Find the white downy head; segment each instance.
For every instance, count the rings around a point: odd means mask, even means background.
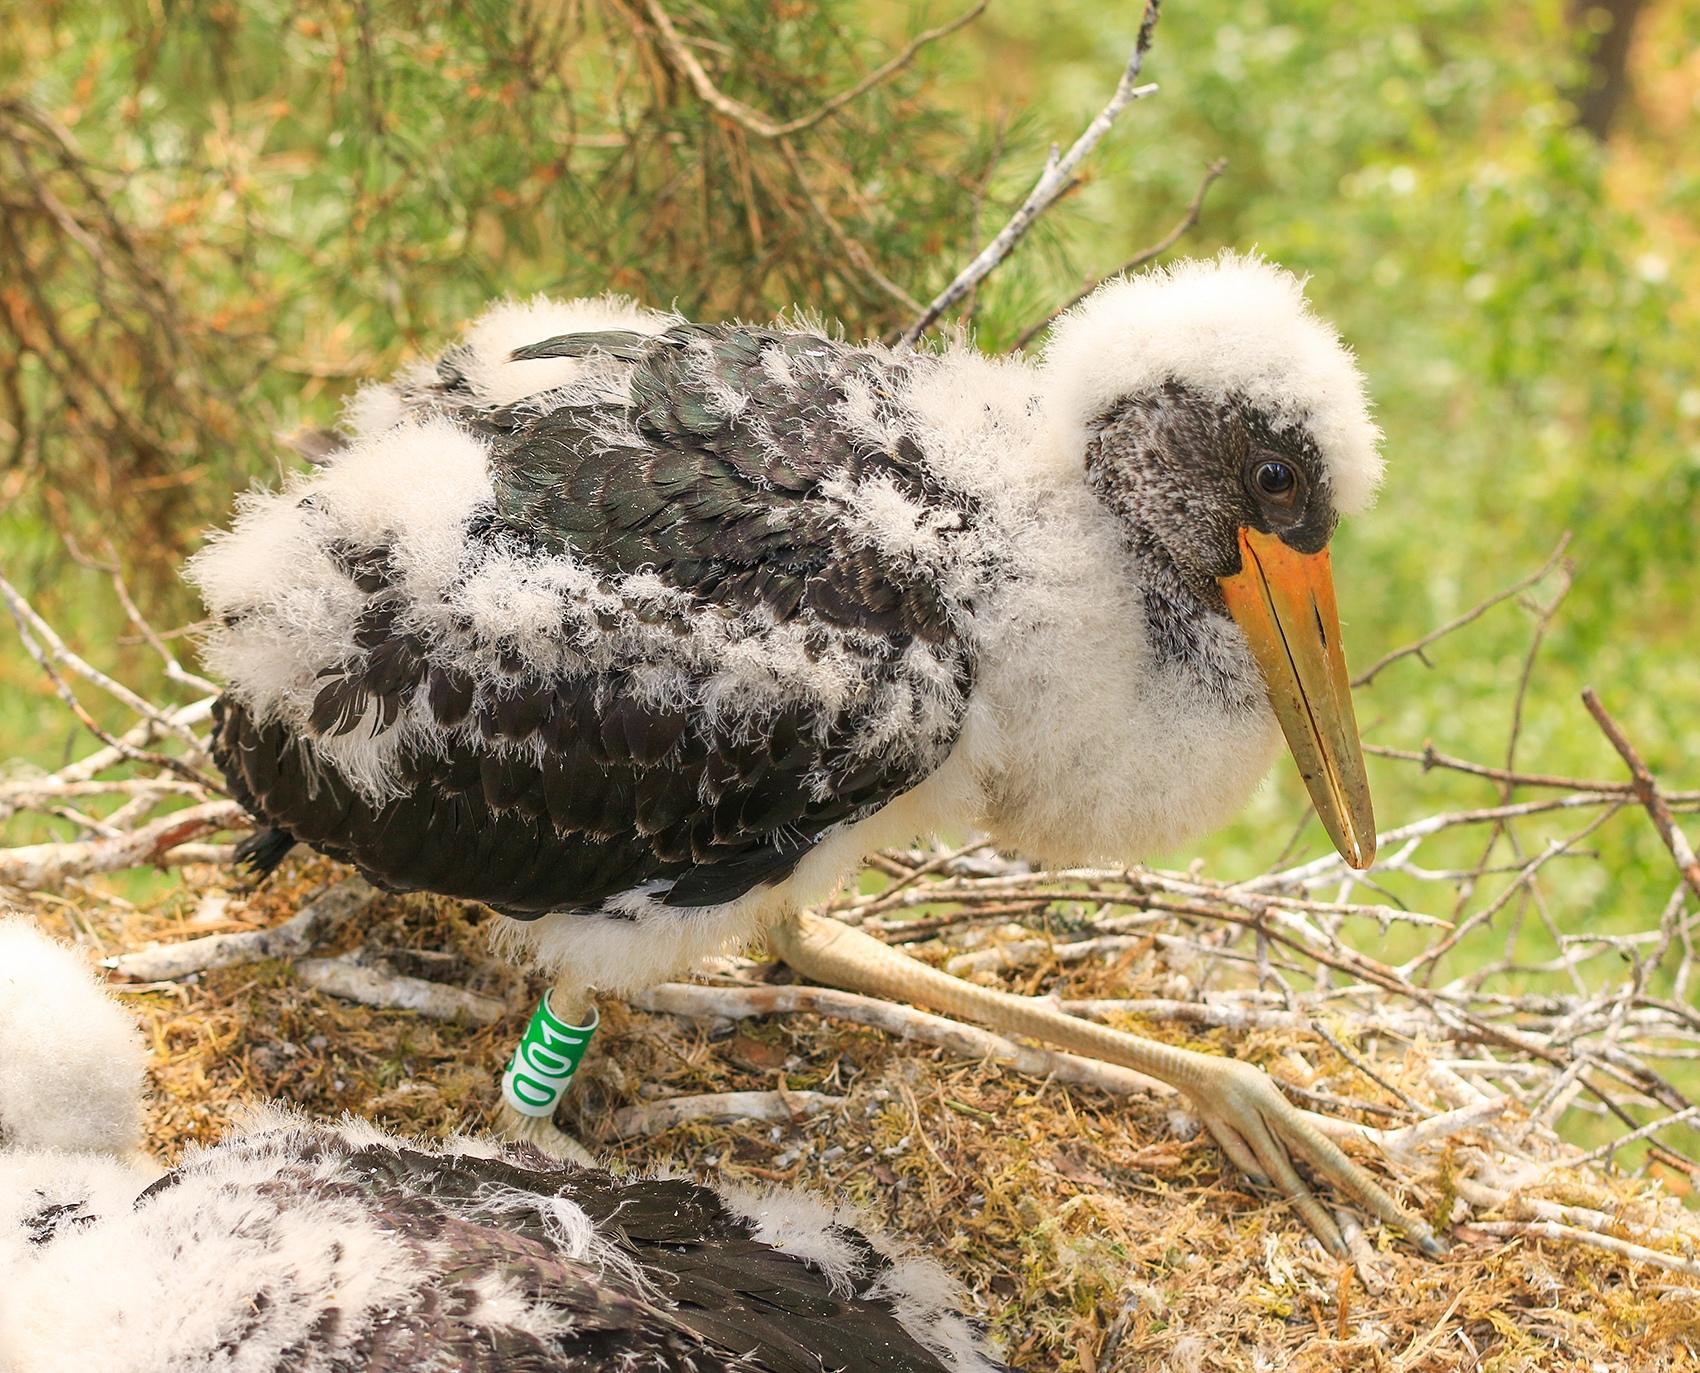
[[[1190,260],[1106,283],[1058,321],[1044,353],[1045,402],[1056,441],[1071,453],[1083,451],[1090,425],[1123,398],[1141,395],[1172,381],[1210,399],[1241,397],[1279,429],[1302,428],[1315,443],[1330,474],[1334,507],[1342,515],[1358,514],[1371,504],[1383,467],[1363,378],[1352,353],[1335,330],[1309,307],[1302,278],[1257,256],[1225,252],[1213,259]]]

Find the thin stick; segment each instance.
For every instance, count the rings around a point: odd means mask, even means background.
[[[51,779],[62,782],[80,782],[92,779],[99,773],[121,762],[146,757],[138,752],[141,746],[156,738],[159,728],[151,718],[147,718],[103,747],[49,775]],[[166,713],[167,722],[179,726],[191,726],[203,723],[210,719],[215,698],[209,696]]]
[[[70,879],[146,866],[169,866],[174,849],[222,830],[247,828],[252,824],[244,809],[234,801],[217,800],[169,813],[132,831],[77,841],[43,843],[0,850],[0,885],[25,890],[47,890]]]
[[[1061,943],[1040,939],[1015,941],[952,956],[945,963],[946,971],[957,975],[1031,967],[1048,962],[1063,964],[1079,962],[1105,954],[1123,953],[1148,947],[1150,942],[1147,935],[1105,935],[1082,940]]]
[[[1384,847],[1416,838],[1425,839],[1446,830],[1505,818],[1510,819],[1582,808],[1622,805],[1621,793],[1578,792],[1560,797],[1437,814],[1383,833],[1379,838]],[[1344,859],[1331,853],[1287,869],[1253,878],[1237,886],[1237,890],[1254,891],[1295,882],[1310,886],[1325,880],[1333,880],[1345,867]],[[1386,866],[1378,860],[1373,869]]]
[[[213,935],[164,946],[127,953],[105,961],[105,966],[120,979],[148,983],[171,981],[207,970],[273,958],[285,958],[305,953],[332,935],[379,895],[376,889],[358,877],[350,877],[318,895],[290,919],[268,929]]]
[[[840,1108],[845,1104],[845,1098],[808,1090],[716,1092],[678,1097],[627,1107],[616,1111],[597,1137],[605,1142],[657,1135],[683,1124],[735,1124],[751,1122],[797,1124],[808,1117]]]
[[[1097,278],[1081,289],[1068,301],[1025,329],[1011,346],[1010,351],[1020,351],[1064,314],[1082,301],[1107,280],[1125,275],[1166,252],[1197,225],[1207,192],[1228,166],[1225,158],[1218,158],[1210,164],[1182,217],[1161,239],[1136,253],[1114,270]]]
[[[392,969],[366,964],[348,956],[302,960],[294,964],[294,973],[311,988],[336,997],[378,1009],[406,1010],[436,1020],[491,1026],[504,1017],[508,1009],[501,1000],[445,984],[395,973]]]
[[[921,308],[918,302],[875,263],[865,246],[849,235],[838,222],[808,183],[799,159],[789,144],[781,143],[779,149],[815,217],[826,229],[843,254],[860,272],[905,309],[915,311]]]
[[[1668,1127],[1693,1120],[1700,1115],[1700,1106],[1692,1106],[1668,1116],[1648,1123],[1589,1152],[1575,1162],[1580,1164],[1611,1159],[1616,1151],[1627,1145],[1648,1137]]]
[[[1476,605],[1471,609],[1407,645],[1385,655],[1352,680],[1353,687],[1370,686],[1378,674],[1395,662],[1413,655],[1421,657],[1429,646],[1473,622],[1493,608],[1543,580],[1561,560],[1571,540],[1571,536],[1567,531],[1541,566],[1534,572]]]
[[[1057,156],[1054,150],[1033,189],[1002,229],[901,335],[900,342],[911,347],[937,320],[1005,260],[1042,214],[1074,184],[1075,172],[1128,106],[1156,90],[1155,85],[1136,86],[1160,13],[1160,0],[1147,0],[1134,51],[1111,99],[1064,154]]]
[[[66,782],[49,775],[0,784],[0,821],[22,810],[47,810],[63,801],[87,797],[124,796],[151,806],[165,796],[178,796],[198,800],[207,800],[205,789],[186,780],[158,777]]]
[[[42,661],[29,640],[37,638],[47,653],[86,680],[103,689],[137,715],[151,720],[162,728],[173,729],[167,714],[129,688],[93,666],[70,649],[51,626],[5,576],[0,574],[0,597],[4,598],[33,656]],[[191,732],[177,731],[193,746],[198,744]]]
[[[108,689],[127,705],[134,701],[134,709],[153,727],[174,730],[170,715],[144,701],[72,653],[8,582],[0,575],[0,596],[6,600],[26,651],[48,677],[57,694],[83,726],[124,759],[142,762],[177,773],[214,794],[224,794],[224,788],[179,758],[130,746],[98,724],[54,664],[59,660],[85,678]],[[193,748],[199,750],[199,741],[189,732],[186,737]]]
[[[876,894],[872,903],[863,913],[864,917],[876,915],[889,907],[895,897],[913,887],[924,878],[947,868],[958,859],[988,847],[987,840],[978,839],[961,847],[943,852],[917,866],[905,876],[883,891]]]
[[[1450,1139],[1463,1131],[1477,1129],[1500,1118],[1511,1105],[1510,1098],[1494,1095],[1452,1110],[1433,1115],[1398,1129],[1384,1130],[1367,1127],[1357,1127],[1361,1137],[1392,1154],[1412,1155],[1420,1148]]]
[[[118,564],[114,561],[106,567],[116,595],[128,619],[161,659],[168,679],[198,691],[216,695],[220,689],[217,684],[185,669],[161,636],[141,612],[134,600]]]
[[[1352,1051],[1318,1019],[1310,1018],[1309,1027],[1327,1042],[1343,1060],[1397,1099],[1405,1106],[1420,1116],[1426,1109],[1401,1088],[1378,1072]]]
[[[1547,863],[1561,856],[1588,837],[1617,814],[1620,802],[1592,818],[1586,825],[1564,840],[1555,840],[1521,867],[1511,883],[1481,910],[1459,923],[1452,931],[1415,958],[1400,967],[1401,974],[1408,975],[1424,968],[1431,968],[1473,930],[1487,923],[1521,891],[1525,890]]]
[[[1666,800],[1642,757],[1601,703],[1591,687],[1582,691],[1582,701],[1602,731],[1628,766],[1634,780],[1635,791],[1690,889],[1700,897],[1700,863],[1682,831],[1677,827]]]
[[[1532,1220],[1528,1221],[1471,1221],[1467,1229],[1483,1234],[1506,1238],[1527,1237],[1582,1245],[1606,1251],[1615,1255],[1700,1279],[1700,1261],[1656,1250],[1611,1236],[1550,1221]]]
[[[669,62],[690,84],[700,100],[748,132],[766,139],[782,139],[813,127],[906,67],[925,46],[966,26],[983,13],[990,0],[979,0],[968,10],[944,24],[921,33],[892,58],[808,114],[788,121],[776,122],[719,90],[680,34],[660,0],[645,0],[645,10],[655,27],[663,50]]]
[[[1380,757],[1420,764],[1424,770],[1440,769],[1453,771],[1519,787],[1534,787],[1572,791],[1613,792],[1629,795],[1635,794],[1634,783],[1629,783],[1498,768],[1476,763],[1441,752],[1427,742],[1421,751],[1365,743],[1364,752]],[[1698,792],[1665,792],[1666,797],[1693,800],[1700,797]]]

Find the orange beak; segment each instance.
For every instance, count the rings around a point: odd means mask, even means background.
[[[1242,563],[1239,573],[1220,579],[1229,612],[1245,634],[1265,680],[1268,695],[1317,812],[1338,851],[1353,869],[1368,869],[1374,858],[1378,839],[1341,640],[1328,550],[1304,555],[1274,536],[1242,527],[1239,536]]]

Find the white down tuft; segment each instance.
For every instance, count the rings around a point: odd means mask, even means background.
[[[98,984],[79,953],[49,938],[20,916],[0,921],[0,1145],[17,1150],[55,1150],[127,1154],[139,1146],[145,1052],[137,1026]]]
[[[1046,402],[1058,443],[1074,454],[1084,450],[1086,426],[1120,399],[1174,381],[1209,397],[1243,396],[1280,429],[1304,427],[1316,443],[1330,476],[1335,507],[1344,515],[1358,514],[1371,504],[1383,467],[1363,378],[1350,351],[1332,326],[1315,314],[1305,298],[1302,278],[1258,256],[1225,252],[1213,260],[1191,260],[1106,283],[1060,320],[1045,350]]]

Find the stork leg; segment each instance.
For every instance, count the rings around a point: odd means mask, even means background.
[[[982,1023],[1001,1032],[1030,1037],[1073,1052],[1129,1067],[1168,1083],[1185,1094],[1229,1159],[1256,1183],[1277,1185],[1329,1252],[1344,1257],[1347,1249],[1336,1224],[1293,1167],[1295,1156],[1379,1219],[1401,1227],[1424,1252],[1437,1255],[1446,1249],[1427,1224],[1403,1207],[1283,1096],[1266,1074],[1249,1064],[1182,1049],[1068,1015],[1039,1000],[979,986],[926,965],[868,935],[829,918],[802,913],[784,919],[771,931],[776,951],[795,971],[816,981]]]
[[[541,1002],[503,1076],[498,1133],[515,1142],[528,1143],[553,1159],[594,1167],[594,1157],[579,1141],[561,1130],[553,1123],[556,1109],[569,1084],[598,1021],[595,1002],[584,982],[568,971],[560,974]]]

